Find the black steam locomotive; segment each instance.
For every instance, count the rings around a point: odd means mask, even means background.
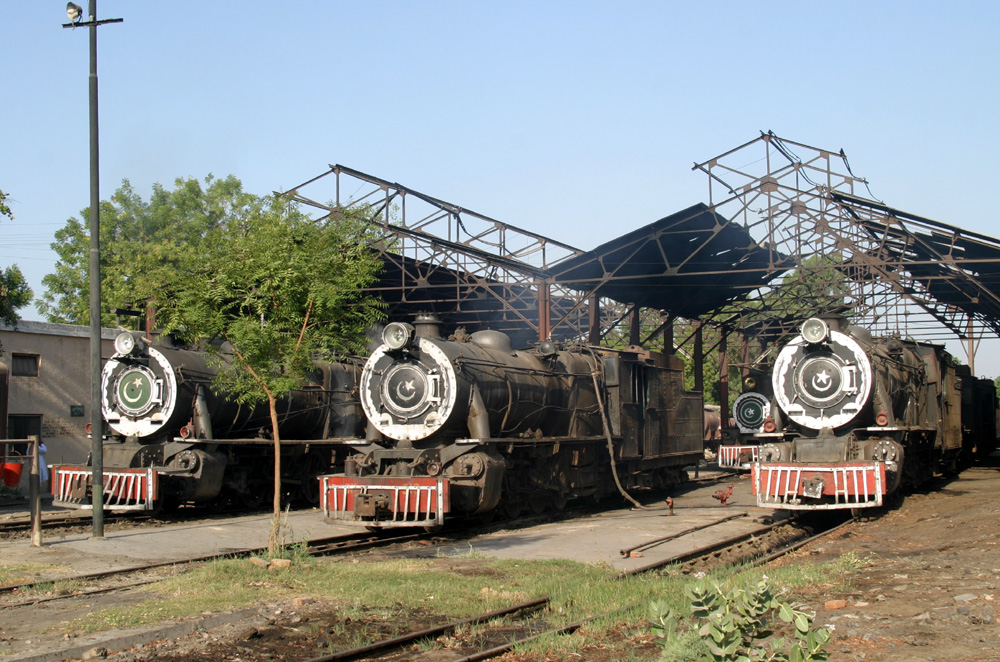
[[[772,397],[765,403],[758,394],[742,405],[751,412],[741,426],[745,445],[739,447],[746,458],[748,448],[758,445],[752,467],[753,486],[760,506],[810,510],[878,507],[901,487],[922,485],[936,473],[953,473],[970,464],[976,455],[987,455],[997,447],[997,400],[993,382],[973,378],[965,367],[957,367],[942,346],[894,338],[873,339],[870,333],[839,318],[811,318],[803,323],[800,334],[780,350],[771,372]]]
[[[368,423],[366,438],[345,461],[344,472],[322,477],[320,489],[325,512],[331,521],[370,527],[416,526],[435,527],[454,517],[505,515],[562,507],[569,499],[606,497],[620,488],[663,487],[686,479],[683,467],[702,458],[702,395],[684,390],[682,360],[633,347],[619,352],[604,348],[543,342],[532,350],[515,351],[505,333],[482,331],[467,335],[460,329],[449,339],[442,338],[436,318],[422,317],[414,326],[398,322],[387,325],[382,343],[365,364],[360,383],[361,400]]]
[[[258,506],[269,499],[273,485],[273,447],[270,418],[266,404],[253,407],[240,404],[213,391],[211,384],[215,371],[206,352],[176,346],[166,337],[151,345],[139,334],[123,333],[115,340],[115,351],[102,370],[102,413],[108,429],[103,445],[104,507],[116,510],[154,510],[178,504]],[[356,389],[363,361],[350,360],[338,363],[318,363],[310,380],[279,403],[279,437],[281,441],[282,489],[289,497],[316,504],[319,498],[317,477],[343,462],[342,439],[363,437],[364,419]],[[91,508],[91,466],[58,465],[52,468],[53,504],[72,508]]]

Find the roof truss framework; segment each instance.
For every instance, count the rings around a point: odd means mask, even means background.
[[[837,273],[847,276],[828,283],[812,281],[818,287],[830,286],[847,287],[843,300],[853,320],[878,334],[895,334],[924,339],[996,337],[1000,332],[1000,241],[897,210],[869,197],[868,182],[854,175],[843,151],[835,152],[784,140],[769,132],[721,156],[693,166],[708,176],[710,204],[720,215],[742,225],[770,254],[788,255],[800,272],[830,273],[833,262]],[[715,310],[706,317],[773,336],[790,332],[793,320],[774,315],[770,320],[762,320],[761,305],[766,300],[776,312],[782,310],[783,283],[776,279],[741,298],[739,304]]]
[[[760,137],[692,168],[708,175],[708,204],[694,205],[587,252],[338,164],[284,195],[321,213],[320,218],[335,217],[344,206],[368,205],[387,269],[378,288],[394,317],[432,309],[450,325],[505,330],[520,347],[546,337],[563,339],[625,336],[650,344],[664,331],[665,321],[679,315],[759,337],[769,343],[794,330],[802,318],[804,280],[807,291],[832,294],[811,313],[844,312],[877,334],[895,334],[924,339],[998,337],[1000,328],[1000,241],[894,209],[872,198],[867,181],[854,175],[843,151],[822,150],[764,133]]]
[[[372,225],[379,235],[372,246],[382,253],[386,268],[377,290],[389,304],[389,316],[398,318],[418,312],[437,312],[449,327],[465,326],[470,332],[487,327],[508,333],[517,347],[549,337],[564,339],[588,337],[590,308],[585,295],[549,280],[547,270],[553,264],[583,252],[571,246],[345,166],[332,164],[327,171],[282,195],[321,214],[314,220],[335,218],[342,208],[358,205],[368,206]]]

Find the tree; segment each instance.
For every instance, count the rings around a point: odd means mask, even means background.
[[[135,309],[142,315],[148,306],[157,309],[168,301],[181,275],[196,258],[207,235],[214,230],[243,218],[260,198],[243,191],[241,182],[232,176],[220,180],[209,175],[201,182],[192,178],[177,178],[172,192],[155,183],[149,202],[145,202],[126,179],[109,200],[101,202],[102,324],[114,325],[113,309]],[[59,256],[55,271],[42,279],[46,288],[38,307],[50,322],[89,324],[89,209],[84,209],[78,218],[69,218],[65,226],[56,232],[52,247]]]
[[[16,311],[30,303],[33,293],[20,270],[15,264],[0,271],[0,322],[15,328],[19,317]]]
[[[368,247],[363,209],[346,210],[336,218],[314,223],[282,198],[262,198],[251,204],[239,222],[231,222],[210,230],[192,266],[175,285],[176,302],[165,305],[158,313],[165,331],[175,331],[190,341],[224,339],[231,348],[231,360],[225,359],[217,348],[215,387],[245,403],[268,402],[274,451],[274,515],[268,547],[273,555],[278,549],[281,531],[280,444],[276,402],[302,383],[317,359],[334,360],[335,356],[363,352],[367,347],[366,330],[382,317],[381,303],[361,290],[375,281],[382,262]]]
[[[12,220],[14,218],[12,213],[9,207],[6,203],[7,194],[2,190],[0,190],[0,216],[6,216]]]
[[[0,271],[0,322],[15,328],[19,318],[17,310],[27,305],[31,302],[33,294],[22,273],[15,264]],[[0,189],[0,216],[6,216],[13,221],[14,217],[6,202],[7,194]]]

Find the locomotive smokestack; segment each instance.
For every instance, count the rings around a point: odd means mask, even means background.
[[[438,339],[442,338],[441,331],[441,321],[434,313],[418,313],[414,319],[415,337],[432,338]]]

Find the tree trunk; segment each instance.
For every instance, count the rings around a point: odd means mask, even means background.
[[[268,547],[270,556],[274,558],[279,550],[281,527],[281,466],[280,443],[276,399],[269,395],[268,399],[272,428],[274,458],[273,463],[273,515]]]

